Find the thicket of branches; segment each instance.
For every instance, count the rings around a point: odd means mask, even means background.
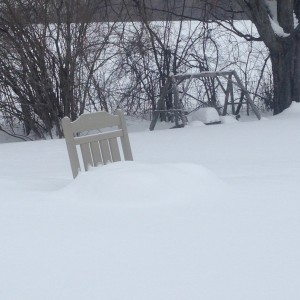
[[[272,85],[268,61],[268,54],[261,43],[247,42],[225,30],[220,25],[184,20],[173,22],[171,13],[169,19],[163,22],[149,22],[146,18],[141,22],[113,23],[93,23],[95,10],[93,2],[76,0],[66,1],[48,0],[44,1],[38,0],[29,1],[21,0],[0,0],[1,9],[0,28],[0,124],[10,125],[12,131],[19,123],[23,126],[25,135],[32,134],[36,137],[57,136],[62,137],[60,119],[65,116],[75,119],[85,111],[105,110],[110,112],[119,107],[123,108],[128,115],[149,115],[156,107],[156,102],[168,76],[172,73],[209,71],[234,69],[238,71],[259,107],[263,109],[272,107]],[[202,83],[193,86],[184,104],[187,111],[191,111],[197,107],[208,105],[218,107],[223,100],[218,92],[218,83],[213,79],[203,79]],[[165,108],[172,108],[173,102],[171,93],[165,100]]]

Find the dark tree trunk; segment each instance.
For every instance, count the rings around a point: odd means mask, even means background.
[[[273,49],[270,50],[270,54],[272,65],[273,76],[274,90],[274,114],[278,114],[288,107],[289,107],[292,101],[300,102],[300,92],[299,88],[300,80],[300,73],[299,40],[295,38],[289,40],[283,39],[277,42],[277,46]]]
[[[294,69],[293,80],[293,95],[292,100],[298,102],[300,102],[300,38],[299,33],[296,37],[295,35],[294,55],[293,53],[294,66],[293,71]]]
[[[278,21],[281,26],[285,32],[289,33],[293,31],[294,27],[293,5],[293,0],[283,0],[285,1],[280,0],[278,1],[277,2],[277,9]]]

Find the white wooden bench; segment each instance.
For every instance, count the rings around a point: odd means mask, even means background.
[[[121,161],[121,156],[118,144],[118,139],[119,137],[122,147],[124,160],[133,160],[126,124],[123,112],[121,110],[117,110],[114,115],[104,112],[99,112],[81,115],[78,119],[72,122],[68,117],[62,118],[62,125],[68,152],[73,176],[75,178],[81,169],[77,146],[81,151],[84,168],[85,172],[92,166],[104,165],[113,162]],[[104,128],[115,127],[117,128],[109,131],[93,133],[82,136],[78,136],[80,133],[93,130],[100,130]]]

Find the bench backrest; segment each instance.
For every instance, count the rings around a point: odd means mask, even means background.
[[[77,148],[77,146],[80,148],[85,171],[88,171],[89,167],[92,166],[104,165],[111,162],[116,162],[121,160],[121,156],[118,144],[118,139],[120,139],[123,152],[123,158],[126,160],[133,160],[126,124],[123,112],[121,110],[117,110],[114,115],[104,112],[99,112],[81,115],[78,119],[72,122],[68,117],[62,118],[62,124],[73,176],[75,178],[81,169]],[[78,136],[79,133],[94,130],[99,130],[110,127],[116,127],[116,129],[95,133],[88,134],[83,136]]]

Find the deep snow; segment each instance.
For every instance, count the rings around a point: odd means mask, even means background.
[[[73,181],[64,141],[57,140],[0,144],[0,187],[1,191],[0,210],[0,299],[9,300],[71,299],[140,300],[179,300],[183,299],[228,300],[252,299],[259,300],[300,300],[300,197],[299,193],[300,171],[300,105],[294,103],[291,108],[280,115],[259,121],[245,122],[224,122],[225,124],[210,126],[189,126],[181,129],[132,132],[137,128],[147,128],[148,122],[129,122],[130,138],[135,162],[123,162],[93,169]]]

